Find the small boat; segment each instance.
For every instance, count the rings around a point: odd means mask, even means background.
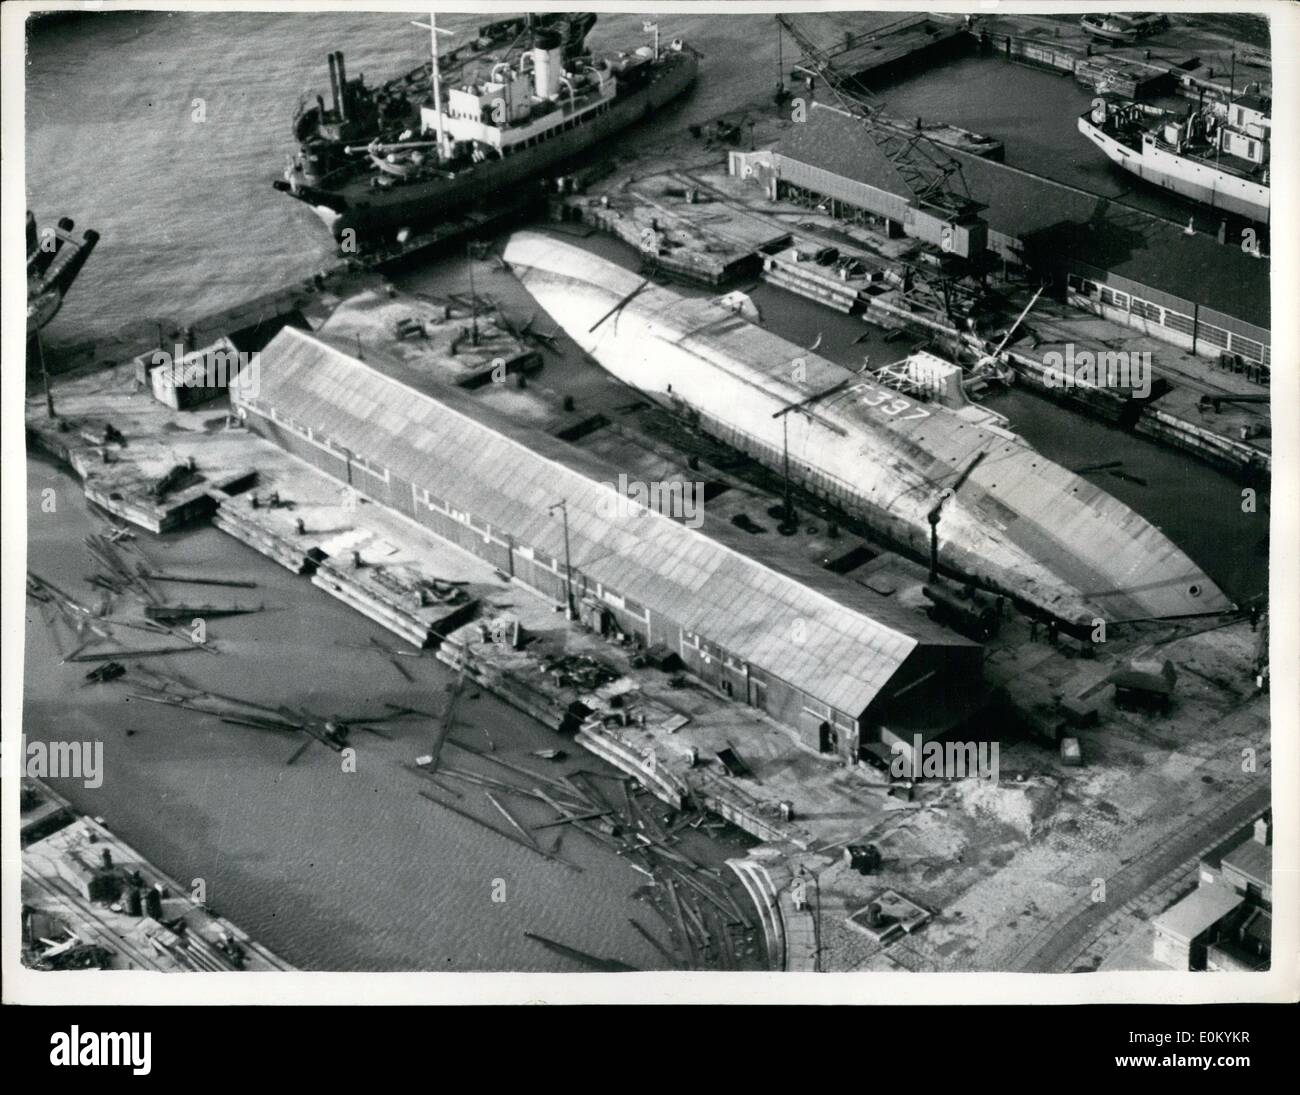
[[[1080,25],[1090,36],[1121,44],[1132,44],[1138,39],[1138,30],[1128,18],[1118,15],[1088,14],[1080,18]]]
[[[565,750],[553,748],[534,750],[531,754],[542,759],[556,761],[564,759],[567,755]]]

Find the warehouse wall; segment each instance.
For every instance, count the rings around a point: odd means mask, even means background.
[[[431,532],[476,556],[557,604],[564,603],[566,588],[564,561],[531,546],[515,542],[510,533],[493,528],[471,513],[459,511],[440,498],[369,460],[366,455],[339,451],[324,434],[276,417],[272,409],[253,400],[241,403],[249,429],[343,483],[349,482],[361,495],[413,518]],[[595,582],[574,567],[572,577],[575,603],[589,595],[600,599],[625,633],[642,636],[649,645],[659,644],[678,654],[690,671],[714,689],[764,711],[783,724],[798,731],[802,740],[815,749],[828,747],[823,724],[834,729],[830,749],[849,761],[857,760],[858,722],[856,715],[835,710],[767,672],[754,667],[651,608]]]

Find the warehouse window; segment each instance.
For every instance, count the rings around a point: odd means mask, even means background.
[[[1161,322],[1162,312],[1160,307],[1135,297],[1131,300],[1131,312],[1146,319],[1157,323]]]
[[[1268,363],[1269,359],[1267,348],[1258,342],[1238,334],[1233,334],[1231,338],[1232,349],[1241,356]]]

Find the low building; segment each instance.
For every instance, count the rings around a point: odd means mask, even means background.
[[[1217,940],[1207,945],[1205,970],[1213,972],[1256,972],[1269,969],[1271,961],[1271,946],[1272,924],[1271,914],[1263,909],[1243,905],[1219,927]]]
[[[1228,888],[1211,885],[1198,888],[1155,918],[1153,956],[1156,960],[1176,970],[1202,971],[1207,968],[1207,950],[1213,944],[1218,943],[1224,933],[1226,920],[1243,905],[1243,899]]]
[[[812,747],[855,762],[866,742],[942,734],[966,720],[983,703],[982,649],[858,584],[810,564],[799,568],[708,513],[695,528],[646,507],[630,506],[610,480],[618,477],[590,455],[548,435],[500,418],[457,389],[418,390],[312,335],[288,327],[262,353],[259,392],[232,391],[232,403],[250,428],[321,470],[491,563],[505,576],[592,618],[592,601],[642,646],[664,646],[713,688],[767,712],[794,730]]]
[[[177,358],[162,352],[144,356],[149,382],[153,397],[175,410],[186,410],[211,401],[225,394],[232,385],[252,379],[240,376],[248,364],[249,355],[239,353],[229,339],[223,337],[212,345]],[[162,363],[148,365],[148,361],[166,358]]]
[[[1271,911],[1272,891],[1271,811],[1254,821],[1250,838],[1245,840],[1233,839],[1215,849],[1204,858],[1200,865],[1200,880],[1202,885],[1215,884],[1228,888],[1250,901],[1252,905]]]
[[[64,856],[65,875],[83,899],[90,901],[114,901],[121,893],[121,880],[118,873],[111,867],[95,860],[77,850],[68,850]]]
[[[1154,919],[1153,957],[1174,969],[1250,972],[1268,968],[1271,959],[1271,815],[1271,811],[1256,819],[1244,840],[1239,831],[1204,856],[1199,867],[1198,888]]]

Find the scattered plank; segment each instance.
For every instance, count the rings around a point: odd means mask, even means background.
[[[193,644],[187,647],[130,649],[126,650],[115,650],[69,656],[63,660],[67,662],[82,662],[99,661],[114,658],[131,658],[150,657],[189,653],[201,648],[203,644]]]
[[[541,944],[554,952],[579,962],[599,972],[639,972],[638,968],[610,959],[599,957],[525,930],[523,935]]]
[[[552,855],[533,844],[528,843],[482,820],[474,815],[442,801],[422,790],[416,792],[428,801],[466,820],[550,861],[558,863],[582,874],[584,868],[569,861]]]
[[[669,964],[670,968],[677,969],[681,968],[680,964],[675,955],[670,952],[636,919],[629,917],[628,922]]]
[[[187,577],[150,571],[142,567],[138,569],[139,576],[147,580],[241,588],[257,588],[257,583],[253,581],[243,580],[191,577]]]
[[[665,882],[672,910],[680,936],[688,953],[689,963],[693,968],[697,963],[697,957],[694,942],[687,928],[681,905],[677,895],[673,878],[667,878]]]
[[[532,830],[537,830],[570,824],[580,821],[590,820],[609,815],[611,811],[605,810],[599,810],[570,817],[563,817],[557,820],[545,822],[532,826]]]
[[[484,791],[486,798],[520,835],[526,842],[541,850],[536,840],[532,835],[500,802],[490,791]]]

